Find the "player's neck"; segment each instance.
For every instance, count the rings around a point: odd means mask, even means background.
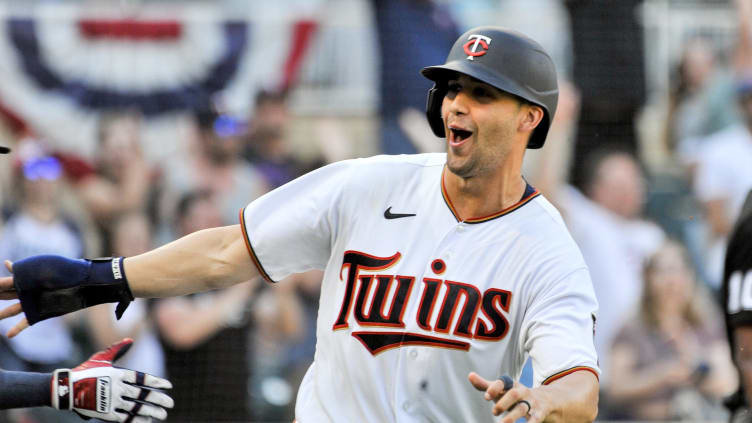
[[[512,166],[503,168],[491,174],[466,178],[458,176],[445,167],[443,171],[444,184],[447,194],[452,202],[459,219],[464,220],[493,214],[512,206],[520,201],[526,189],[526,183],[521,174],[519,167]]]

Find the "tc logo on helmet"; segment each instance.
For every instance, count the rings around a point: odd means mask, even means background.
[[[477,34],[473,34],[468,37],[469,41],[463,45],[464,52],[468,55],[467,60],[473,60],[474,57],[482,56],[486,54],[492,39],[489,37]]]

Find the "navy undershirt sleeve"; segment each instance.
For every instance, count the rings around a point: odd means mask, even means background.
[[[28,407],[51,406],[50,385],[52,374],[9,371],[0,369],[0,409],[4,409]]]

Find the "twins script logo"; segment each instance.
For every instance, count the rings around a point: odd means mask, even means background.
[[[498,341],[506,336],[510,326],[506,316],[509,312],[512,296],[510,291],[494,288],[482,292],[474,285],[462,282],[424,276],[419,283],[413,275],[366,274],[362,272],[383,271],[395,265],[402,258],[399,252],[390,257],[378,257],[365,253],[351,250],[345,252],[340,277],[346,284],[340,311],[332,330],[348,329],[353,319],[364,330],[351,332],[352,336],[359,340],[368,351],[375,355],[383,351],[408,345],[420,345],[469,351],[471,345],[460,338],[488,341]],[[413,288],[422,290],[417,310],[413,318],[420,329],[416,332],[399,331],[406,327],[405,315]],[[446,265],[442,259],[436,259],[431,264],[431,269],[436,276],[445,273]],[[346,268],[347,273],[346,280],[342,274]],[[391,328],[389,331],[376,329]],[[450,333],[457,338],[449,338]]]
[[[485,55],[487,51],[492,40],[488,37],[481,35],[477,34],[473,34],[468,37],[469,41],[463,45],[464,52],[468,55],[467,60],[474,60],[473,58]],[[481,48],[479,51],[479,47]]]

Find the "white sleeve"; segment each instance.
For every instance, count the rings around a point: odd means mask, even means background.
[[[240,222],[249,252],[261,275],[270,282],[278,281],[294,273],[298,273],[313,269],[323,269],[328,261],[340,221],[344,186],[348,179],[348,175],[353,161],[343,161],[323,167],[294,180],[268,193],[253,201],[241,211]]]
[[[546,384],[575,371],[584,370],[590,371],[599,377],[599,370],[593,337],[597,304],[587,269],[581,268],[554,283],[549,284],[534,299],[526,314],[522,332],[523,340],[522,344],[531,357],[534,371],[534,386]]]

